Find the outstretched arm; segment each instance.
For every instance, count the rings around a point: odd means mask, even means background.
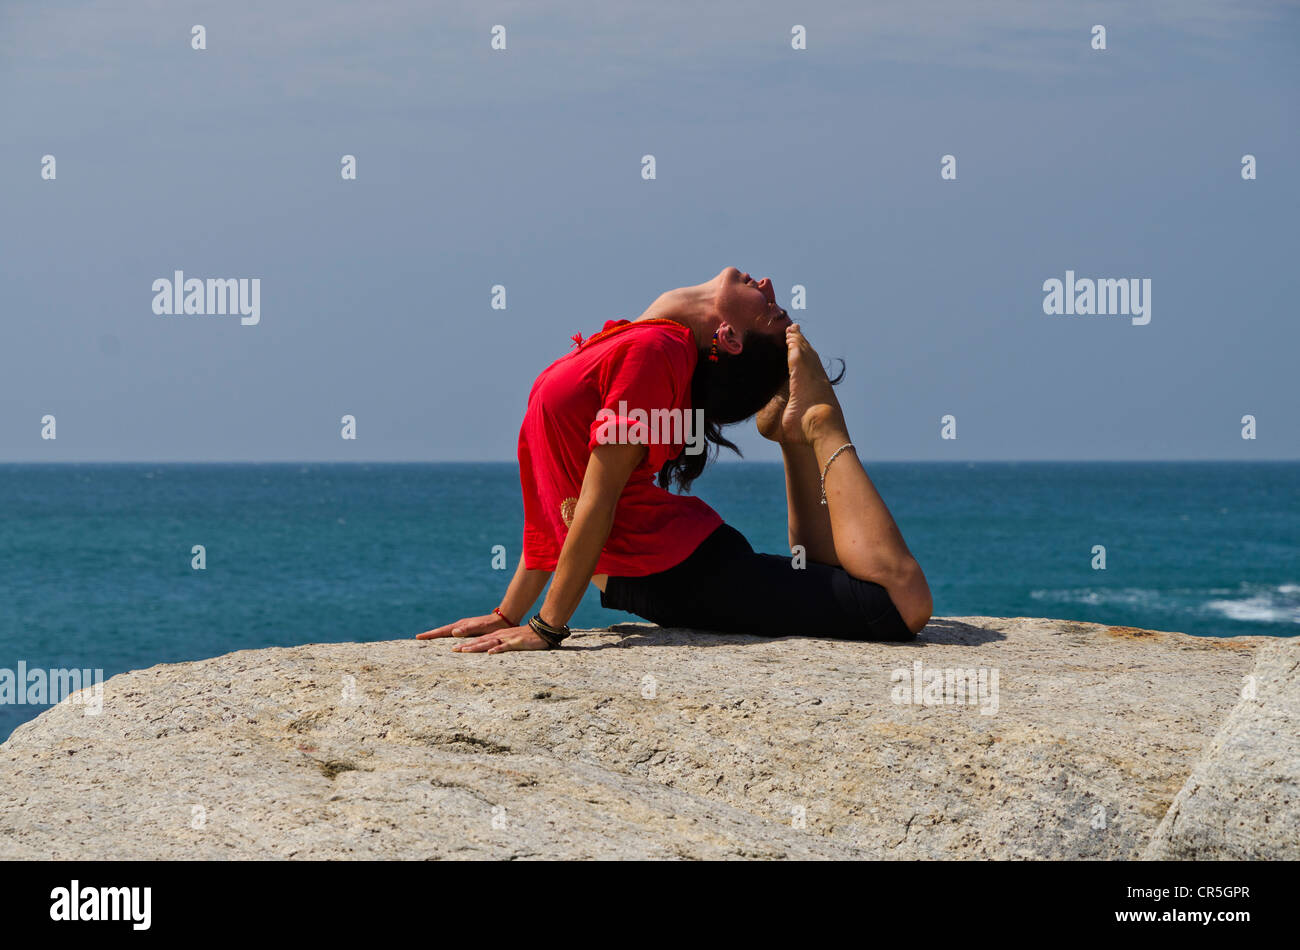
[[[553,572],[527,569],[521,556],[517,569],[506,591],[499,608],[506,616],[521,623],[526,623],[535,602],[545,588]]]
[[[576,610],[591,579],[613,524],[616,505],[631,474],[645,457],[647,450],[644,445],[598,445],[593,451],[586,471],[572,522],[558,560],[556,574],[540,613],[546,624],[565,625]]]
[[[550,571],[526,569],[522,555],[515,572],[499,607],[500,612],[512,620],[521,623],[527,622],[527,614],[542,591],[551,575]],[[476,637],[488,633],[510,629],[512,625],[495,612],[485,615],[467,618],[418,634],[415,638],[420,640],[446,637]]]
[[[610,444],[597,446],[592,452],[580,491],[573,519],[560,552],[554,578],[540,612],[542,619],[549,625],[564,626],[575,612],[592,577],[613,524],[616,505],[631,474],[641,462],[647,451],[644,445]],[[519,619],[522,626],[485,633],[474,640],[454,648],[462,652],[485,652],[492,653],[523,649],[544,649],[547,645],[526,625],[528,618]]]

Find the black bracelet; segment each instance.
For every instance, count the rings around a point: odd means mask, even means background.
[[[571,634],[568,625],[557,627],[547,624],[538,612],[529,622],[529,626],[551,649],[558,648],[561,642]]]

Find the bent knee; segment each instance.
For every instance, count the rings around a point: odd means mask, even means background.
[[[927,626],[932,616],[932,606],[928,602],[925,606],[906,611],[900,610],[900,614],[913,638]]]
[[[890,586],[889,591],[892,599],[909,632],[914,636],[922,631],[931,619],[933,607],[932,597],[926,580],[918,563],[914,559],[896,583]]]

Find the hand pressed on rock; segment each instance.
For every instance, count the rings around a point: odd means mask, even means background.
[[[498,614],[491,614],[467,618],[418,634],[415,638],[421,640],[448,637],[477,637],[488,632],[502,631],[510,627],[509,623]]]
[[[485,652],[491,654],[519,650],[539,650],[548,649],[549,645],[528,626],[520,626],[483,634],[467,643],[456,644],[453,648],[453,652]]]

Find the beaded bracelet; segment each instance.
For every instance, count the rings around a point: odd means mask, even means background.
[[[498,616],[503,620],[511,627],[519,626],[504,614],[500,607],[496,607],[492,612]]]
[[[571,634],[568,626],[555,627],[548,624],[542,619],[539,612],[529,622],[529,626],[551,649],[558,648],[561,642]]]

